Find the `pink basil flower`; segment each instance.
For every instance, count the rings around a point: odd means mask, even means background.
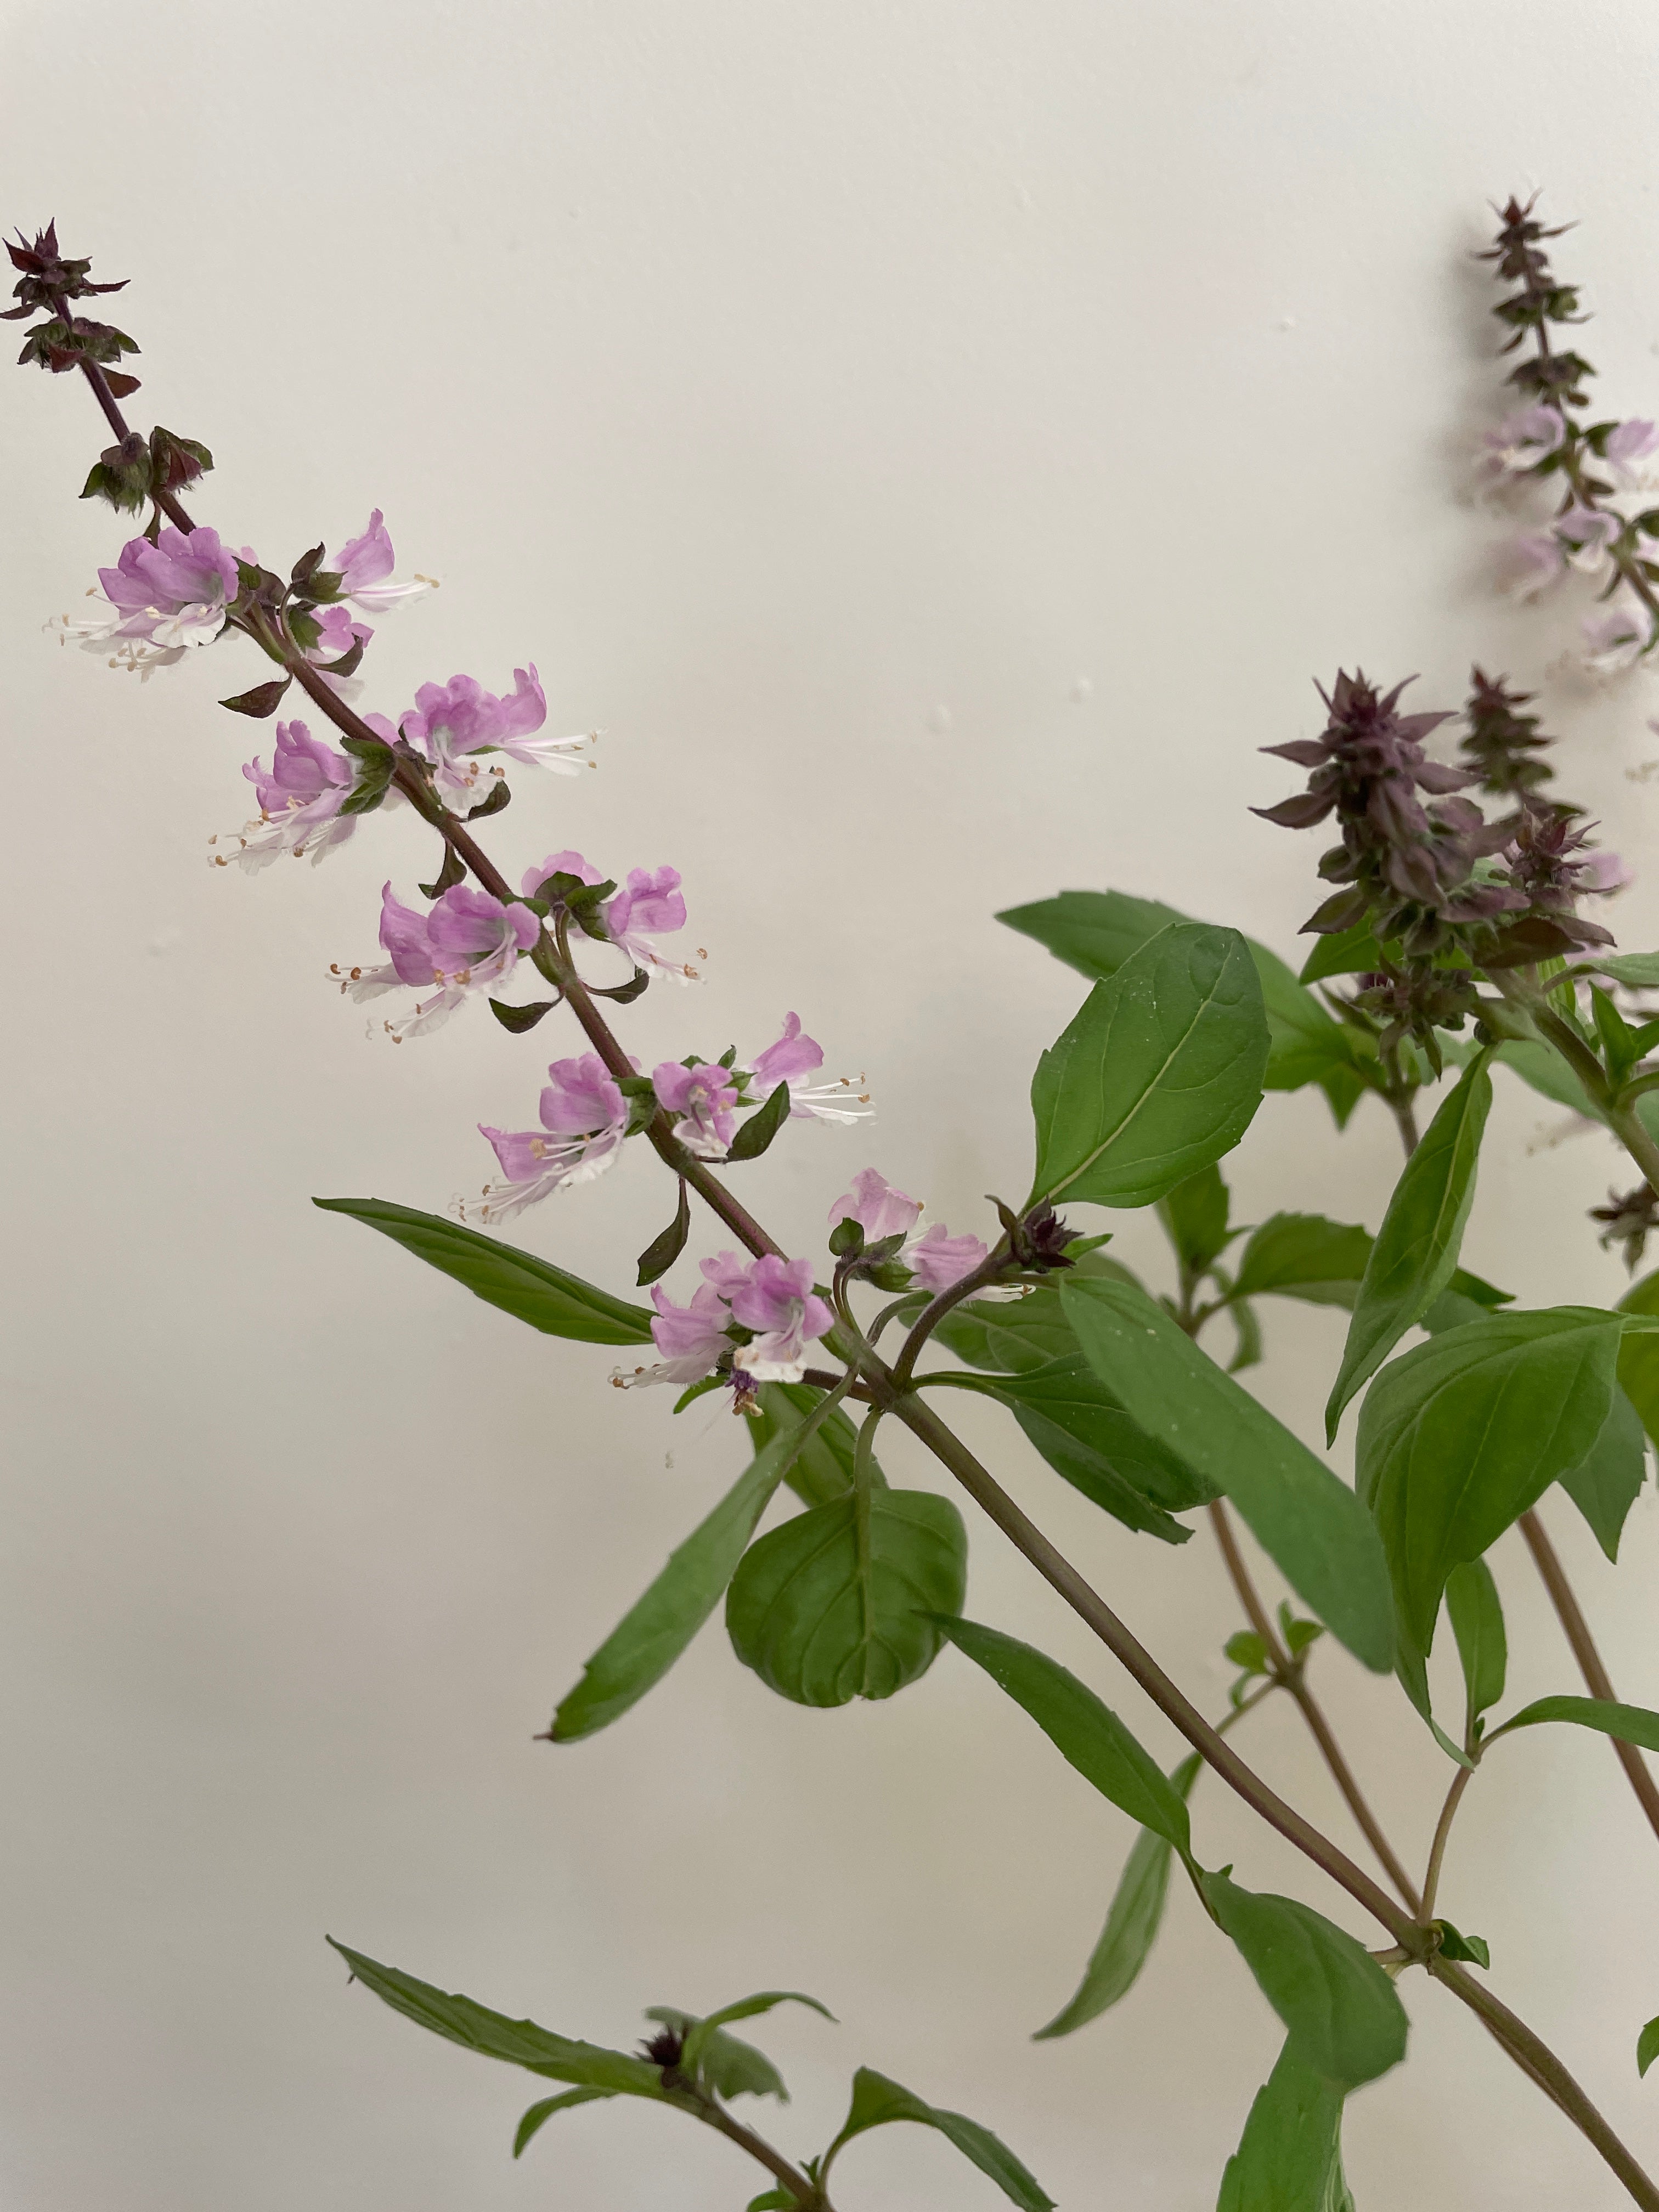
[[[1513,597],[1524,602],[1537,597],[1558,581],[1565,573],[1565,553],[1552,529],[1522,533],[1509,548],[1504,586]]]
[[[729,1329],[731,1316],[727,1305],[716,1290],[706,1284],[695,1291],[690,1307],[676,1307],[659,1286],[653,1286],[652,1297],[658,1313],[651,1326],[653,1339],[665,1362],[639,1371],[630,1380],[641,1383],[692,1384],[712,1371],[721,1356],[733,1348]]]
[[[1561,446],[1565,434],[1563,418],[1555,409],[1536,404],[1514,412],[1483,438],[1481,465],[1485,473],[1498,476],[1526,473],[1550,457]]]
[[[653,871],[631,870],[625,885],[605,901],[600,917],[610,939],[636,966],[683,983],[699,979],[696,969],[669,961],[656,946],[654,937],[682,929],[687,921],[679,872],[670,866]],[[606,878],[578,852],[568,850],[553,854],[526,872],[520,884],[526,896],[535,896],[542,881],[556,872],[573,875],[589,885],[602,883]]]
[[[1616,601],[1605,612],[1586,617],[1581,626],[1586,643],[1581,663],[1592,674],[1613,677],[1632,668],[1641,659],[1652,635],[1650,618],[1641,605],[1632,599]]]
[[[752,1261],[741,1254],[729,1250],[700,1262],[701,1271],[707,1281],[728,1303],[748,1281]]]
[[[988,1255],[988,1246],[976,1237],[969,1234],[951,1238],[943,1224],[934,1224],[924,1235],[907,1246],[901,1255],[919,1286],[934,1294],[952,1286],[981,1264]]]
[[[658,1311],[651,1332],[665,1364],[617,1373],[612,1379],[623,1387],[666,1382],[688,1385],[713,1372],[722,1357],[731,1352],[740,1397],[760,1382],[798,1382],[806,1370],[806,1346],[834,1326],[833,1310],[813,1291],[810,1261],[786,1261],[773,1255],[750,1261],[730,1250],[701,1264],[705,1279],[687,1307],[676,1306],[659,1286],[651,1292]],[[752,1342],[738,1346],[729,1331],[733,1320],[755,1334]]]
[[[792,1118],[815,1118],[848,1125],[870,1115],[868,1094],[854,1092],[849,1078],[814,1085],[806,1079],[823,1066],[823,1051],[813,1038],[803,1035],[799,1017],[793,1012],[786,1015],[781,1036],[740,1069],[751,1078],[748,1094],[759,1103],[783,1081],[790,1089]]]
[[[832,1226],[845,1219],[855,1220],[864,1229],[867,1243],[874,1243],[890,1236],[908,1233],[914,1228],[923,1210],[922,1205],[890,1185],[875,1169],[865,1169],[855,1177],[852,1188],[834,1203],[828,1216]]]
[[[357,776],[355,763],[311,733],[304,722],[277,723],[271,765],[268,771],[258,757],[243,766],[242,774],[253,785],[260,812],[240,838],[240,851],[216,858],[217,866],[234,859],[249,872],[257,872],[282,854],[309,855],[313,864],[353,834],[359,817],[339,812]]]
[[[1553,532],[1565,550],[1567,564],[1586,574],[1597,575],[1607,568],[1613,546],[1624,529],[1624,520],[1619,514],[1576,505],[1555,520]]]
[[[489,894],[461,884],[445,892],[425,914],[404,906],[394,897],[389,883],[384,887],[380,941],[391,957],[389,964],[369,969],[354,969],[341,976],[342,988],[361,1001],[403,984],[418,988],[436,984],[434,995],[416,1003],[410,1013],[384,1026],[396,1042],[437,1027],[474,992],[491,990],[513,971],[521,953],[535,944],[539,926],[536,916],[518,902],[506,906]]]
[[[684,984],[698,979],[696,969],[668,960],[657,947],[655,938],[683,929],[687,920],[679,872],[669,866],[654,870],[630,869],[625,885],[607,901],[602,915],[609,938],[638,967]]]
[[[557,739],[536,737],[546,720],[546,699],[533,666],[515,670],[514,691],[498,698],[470,676],[456,675],[446,685],[425,684],[416,693],[416,708],[401,718],[402,736],[434,766],[436,787],[447,798],[477,799],[493,775],[503,773],[480,756],[494,751],[524,766],[543,765],[573,774],[582,763],[568,756],[588,742],[587,735]]]
[[[723,1157],[737,1129],[734,1109],[739,1095],[728,1070],[715,1064],[699,1062],[689,1067],[675,1062],[665,1062],[653,1068],[652,1080],[659,1105],[679,1118],[675,1133],[696,1157],[713,1158]]]
[[[736,1290],[730,1302],[732,1316],[745,1328],[757,1332],[754,1340],[738,1350],[734,1363],[754,1382],[799,1381],[806,1368],[806,1344],[827,1333],[834,1326],[834,1315],[828,1304],[812,1291],[813,1269],[806,1258],[787,1262],[770,1254],[753,1261],[748,1272],[748,1280]]]
[[[341,574],[341,598],[353,601],[362,611],[373,615],[386,614],[404,601],[436,587],[431,579],[417,575],[413,580],[399,583],[391,580],[395,562],[393,547],[380,510],[374,509],[365,532],[331,555],[325,553],[322,568]]]
[[[211,643],[222,631],[229,605],[239,592],[238,557],[222,544],[216,531],[203,526],[185,534],[171,526],[162,529],[155,545],[141,536],[125,545],[115,567],[99,570],[104,609],[76,623],[66,617],[57,625],[65,640],[73,637],[88,651],[102,651],[113,641],[117,649],[111,661],[146,675],[155,666],[175,663],[191,648]],[[251,563],[256,557],[245,548],[243,557]]]
[[[542,883],[555,873],[574,875],[589,886],[605,879],[580,854],[570,849],[550,854],[542,863],[526,870],[521,880],[521,890],[526,896],[535,896]]]
[[[481,1223],[508,1218],[560,1188],[595,1179],[613,1164],[621,1149],[628,1118],[626,1104],[614,1079],[597,1055],[592,1054],[550,1064],[538,1104],[542,1131],[509,1133],[483,1124],[479,1129],[493,1146],[505,1181],[486,1187],[480,1201],[468,1211]]]
[[[1634,879],[1634,872],[1617,852],[1606,849],[1591,851],[1579,866],[1577,888],[1583,894],[1610,895],[1626,888]]]
[[[1602,456],[1616,483],[1626,491],[1646,489],[1652,483],[1654,472],[1651,464],[1659,449],[1659,429],[1651,420],[1634,418],[1619,423],[1609,434]]]

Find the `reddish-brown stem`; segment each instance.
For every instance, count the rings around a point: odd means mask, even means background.
[[[82,355],[78,365],[118,443],[132,434],[100,366]],[[155,494],[155,501],[178,528],[187,532],[194,526],[186,511],[170,491]],[[58,294],[47,295],[57,319],[72,325],[73,319],[70,305]]]
[[[1617,1702],[1616,1692],[1602,1662],[1587,1622],[1558,1555],[1534,1509],[1522,1514],[1518,1525],[1547,1589],[1590,1694],[1600,1701]],[[1659,1787],[1638,1748],[1618,1737],[1610,1741],[1651,1828],[1659,1837]]]
[[[1403,1900],[1414,1915],[1421,1910],[1419,1893],[1369,1805],[1326,1717],[1306,1680],[1304,1668],[1284,1646],[1250,1575],[1224,1499],[1216,1499],[1208,1510],[1229,1576],[1253,1628],[1266,1647],[1274,1677],[1291,1692],[1354,1820]]]
[[[1423,1954],[1424,1939],[1413,1919],[1373,1879],[1282,1799],[1246,1764],[1188,1700],[1112,1609],[923,1400],[914,1395],[892,1393],[890,1411],[921,1439],[1079,1617],[1086,1623],[1186,1739],[1252,1808],[1344,1888],[1415,1957]],[[872,1380],[878,1398],[884,1376]]]

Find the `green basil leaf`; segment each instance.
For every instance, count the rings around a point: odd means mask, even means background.
[[[1067,1279],[1062,1287],[1062,1307],[1091,1364],[1143,1429],[1226,1494],[1297,1595],[1347,1648],[1373,1671],[1386,1672],[1393,1663],[1395,1638],[1388,1569],[1372,1520],[1345,1484],[1296,1437],[1210,1360],[1163,1310],[1146,1297],[1109,1281]]]
[[[1189,1822],[1184,1799],[1115,1713],[1070,1672],[1030,1645],[966,1620],[944,1620],[939,1623],[945,1635],[1029,1713],[1066,1758],[1095,1788],[1143,1826],[1149,1827],[1185,1855],[1190,1849]]]
[[[1192,1533],[1171,1516],[1217,1497],[1217,1488],[1189,1467],[1164,1443],[1146,1433],[1080,1353],[1020,1374],[974,1379],[974,1388],[1009,1407],[1034,1449],[1070,1484],[1127,1527],[1172,1542],[1185,1542]]]
[[[1245,939],[1261,983],[1272,1044],[1263,1088],[1293,1089],[1315,1081],[1325,1091],[1340,1127],[1369,1085],[1376,1054],[1337,1022],[1278,956],[1254,939]],[[1111,892],[1069,891],[1047,901],[1004,911],[996,919],[1042,944],[1064,963],[1092,979],[1109,978],[1150,939],[1170,925],[1192,920],[1160,902]]]
[[[1644,2025],[1638,2037],[1637,2052],[1638,2077],[1643,2077],[1659,2053],[1659,2015]]]
[[[844,1411],[838,1405],[820,1419],[798,1452],[785,1477],[786,1485],[809,1507],[824,1504],[852,1489],[856,1432]],[[767,1382],[759,1386],[756,1404],[748,1414],[748,1427],[757,1453],[778,1434],[802,1420],[822,1405],[826,1392],[812,1385]],[[878,1465],[872,1459],[872,1477],[878,1486],[885,1481]]]
[[[1375,973],[1383,963],[1382,951],[1368,923],[1363,922],[1346,931],[1316,935],[1314,948],[1300,970],[1299,980],[1305,986],[1338,975]]]
[[[1016,1302],[969,1301],[948,1312],[934,1332],[937,1340],[970,1367],[1001,1374],[1030,1372],[1079,1352],[1074,1337],[1062,1313],[1058,1289],[1045,1284]]]
[[[939,1342],[969,1366],[1001,1375],[1028,1372],[1059,1358],[1078,1356],[1079,1346],[1061,1309],[1057,1278],[1049,1279],[1017,1299],[968,1301],[946,1315],[933,1333]],[[1084,1277],[1097,1275],[1140,1287],[1133,1272],[1103,1252],[1091,1251],[1079,1257],[1073,1272]],[[924,1295],[915,1305],[917,1314],[927,1302]]]
[[[1054,2203],[1023,2165],[989,2130],[958,2113],[930,2106],[906,2088],[870,2069],[861,2067],[855,2075],[849,2114],[822,2161],[821,2174],[826,2175],[831,2162],[846,2143],[872,2128],[899,2121],[915,2122],[936,2129],[985,2174],[1024,2212],[1054,2212]]]
[[[1449,1922],[1442,1918],[1432,1923],[1441,1930],[1440,1955],[1455,1962],[1474,1964],[1487,1972],[1491,1968],[1490,1947],[1486,1939],[1475,1935],[1464,1936]]]
[[[546,2121],[556,2112],[592,2101],[608,2100],[618,2093],[615,2090],[593,2087],[584,2087],[571,2089],[534,2104],[521,2116],[514,2136],[512,2156],[517,2159]]]
[[[1014,930],[1035,939],[1065,963],[1093,980],[1109,979],[1148,941],[1170,925],[1188,922],[1191,918],[1159,902],[1139,899],[1119,892],[1066,891],[1049,899],[1002,911],[994,917]]]
[[[822,2002],[805,1993],[791,1990],[769,1990],[756,1993],[719,2008],[696,2023],[696,2029],[716,2029],[735,2021],[759,2016],[786,2002],[804,2005],[833,2023],[836,2016]],[[686,2055],[694,2059],[702,2038],[695,2031],[687,2038]]]
[[[1620,1316],[1593,1309],[1565,1307],[1541,1311],[1495,1314],[1438,1337],[1394,1361],[1375,1381],[1362,1407],[1356,1450],[1359,1495],[1370,1504],[1388,1555],[1403,1638],[1417,1654],[1428,1654],[1447,1577],[1455,1565],[1477,1559],[1561,1475],[1583,1463],[1609,1413],[1621,1330]]]
[[[1650,1333],[1627,1332],[1620,1353],[1619,1373],[1620,1387],[1632,1402],[1649,1437],[1659,1444],[1659,1336]],[[1619,1303],[1619,1311],[1649,1316],[1659,1316],[1659,1269],[1634,1282]]]
[[[645,1287],[659,1280],[682,1253],[689,1238],[690,1218],[688,1188],[684,1177],[678,1178],[676,1212],[670,1223],[638,1256],[636,1285]]]
[[[965,1593],[967,1539],[961,1516],[952,1502],[934,1493],[880,1488],[861,1501],[855,1491],[805,1511],[770,1531],[745,1552],[727,1593],[726,1621],[736,1655],[778,1694],[795,1703],[820,1708],[890,1697],[925,1673],[937,1655],[942,1638],[933,1615],[957,1611]]]
[[[449,1994],[359,1954],[330,1937],[328,1941],[346,1961],[352,1975],[392,2008],[440,2036],[484,2055],[525,2068],[532,2073],[611,2094],[623,2094],[663,2099],[659,2069],[646,2059],[558,2035],[528,2020],[511,2020],[463,1996]]]
[[[1298,1900],[1244,1890],[1223,1874],[1204,1874],[1203,1892],[1224,1931],[1232,1939],[1286,2030],[1297,2058],[1340,2090],[1350,2090],[1387,2072],[1404,2057],[1409,2022],[1390,1978],[1357,1940]]]
[[[798,1449],[803,1425],[779,1432],[755,1457],[732,1490],[672,1554],[662,1571],[586,1662],[580,1680],[559,1705],[549,1733],[553,1742],[572,1741],[595,1733],[619,1717],[666,1673],[714,1608],[733,1577],[763,1513]]]
[[[1598,953],[1589,957],[1589,964],[1632,988],[1642,989],[1659,988],[1659,953],[1604,956]]]
[[[1253,1232],[1240,1260],[1233,1291],[1240,1298],[1270,1294],[1296,1297],[1305,1302],[1352,1307],[1371,1251],[1372,1238],[1362,1226],[1335,1223],[1321,1215],[1283,1212],[1273,1216]]]
[[[650,1343],[650,1310],[619,1300],[544,1260],[439,1217],[377,1200],[313,1199],[316,1206],[362,1221],[471,1291],[476,1296],[549,1334],[612,1346]]]
[[[1492,1087],[1485,1054],[1473,1060],[1437,1112],[1395,1188],[1361,1282],[1340,1368],[1326,1410],[1327,1441],[1334,1440],[1341,1411],[1451,1280],[1474,1196],[1480,1146],[1491,1103]]]
[[[1071,2033],[1120,2002],[1138,1978],[1157,1935],[1166,1899],[1172,1860],[1172,1845],[1164,1835],[1143,1827],[1132,1847],[1111,1902],[1104,1928],[1091,1954],[1077,1991],[1058,2014],[1035,2034],[1033,2039],[1051,2039]],[[1169,1777],[1171,1785],[1183,1801],[1188,1798],[1203,1761],[1193,1753]]]
[[[1037,1165],[1030,1200],[1072,1200],[1129,1208],[1150,1203],[1237,1144],[1260,1103],[1268,1041],[1260,988],[1246,945],[1236,932],[1181,924],[1160,933],[1094,991],[1066,1030],[1039,1062],[1031,1092],[1037,1139]]]
[[[761,1156],[769,1147],[791,1111],[791,1094],[787,1081],[777,1085],[757,1110],[739,1126],[727,1150],[728,1161],[745,1160]]]
[[[1352,2202],[1343,2177],[1340,2139],[1344,2097],[1341,2091],[1304,2062],[1293,2042],[1287,2041],[1268,2080],[1253,2102],[1237,2151],[1227,2160],[1217,2212],[1352,2212]]]
[[[1567,1723],[1587,1728],[1652,1752],[1659,1752],[1659,1713],[1640,1707],[1570,1695],[1554,1695],[1536,1700],[1504,1723],[1488,1739],[1489,1744],[1516,1729],[1549,1722]]]
[[[1479,1717],[1503,1699],[1506,1675],[1507,1644],[1502,1607],[1495,1582],[1483,1558],[1453,1567],[1446,1581],[1445,1597],[1464,1676],[1466,1689],[1466,1740],[1474,1741]]]
[[[1643,1423],[1632,1401],[1621,1388],[1614,1387],[1610,1414],[1583,1464],[1558,1479],[1588,1523],[1608,1559],[1616,1563],[1623,1525],[1645,1478],[1646,1452]],[[1620,1370],[1632,1346],[1640,1346],[1650,1356],[1659,1341],[1650,1335],[1627,1332],[1620,1351]]]
[[[1229,1229],[1230,1194],[1218,1169],[1212,1164],[1167,1192],[1158,1203],[1158,1212],[1184,1273],[1193,1278],[1202,1275],[1222,1254],[1236,1233]]]
[[[1537,1093],[1569,1111],[1606,1123],[1606,1111],[1589,1097],[1566,1060],[1553,1047],[1535,1039],[1518,1039],[1502,1042],[1494,1054],[1495,1060],[1509,1068]]]

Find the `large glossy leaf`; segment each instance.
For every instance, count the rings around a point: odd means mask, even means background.
[[[1343,2177],[1340,2138],[1344,2096],[1337,2087],[1305,2063],[1293,2042],[1287,2042],[1267,2081],[1254,2100],[1237,2151],[1227,2160],[1216,2212],[1352,2212],[1352,2200]]]
[[[1237,1145],[1260,1103],[1268,1042],[1260,986],[1247,948],[1237,932],[1179,924],[1158,934],[1093,991],[1069,1027],[1040,1060],[1031,1089],[1038,1158],[1030,1200],[1080,1200],[1122,1208],[1149,1204]]]
[[[1068,1482],[1125,1525],[1172,1542],[1186,1541],[1192,1532],[1171,1516],[1217,1497],[1216,1487],[1183,1462],[1166,1444],[1144,1431],[1079,1352],[1020,1375],[962,1378],[962,1383],[1007,1405],[1036,1449]]]
[[[1466,1683],[1466,1741],[1473,1742],[1479,1717],[1502,1700],[1506,1680],[1507,1645],[1503,1613],[1496,1583],[1484,1559],[1479,1559],[1455,1567],[1447,1578],[1446,1601]]]
[[[822,2161],[824,2174],[846,2143],[874,2127],[903,2120],[936,2129],[1024,2212],[1054,2212],[1054,2203],[1031,2174],[992,2132],[963,2115],[928,2105],[910,2091],[871,2069],[860,2068],[855,2075],[849,2114]]]
[[[1403,2057],[1409,2023],[1390,1978],[1359,1942],[1312,1909],[1294,1899],[1243,1890],[1221,1873],[1202,1876],[1203,1891],[1224,1932],[1233,1940],[1282,2023],[1298,2059],[1340,2090],[1350,2090],[1389,2069]]]
[[[1366,1086],[1364,1048],[1353,1034],[1344,1029],[1277,955],[1255,940],[1245,938],[1261,984],[1272,1043],[1264,1089],[1294,1089],[1311,1081],[1324,1087],[1340,1127]],[[1003,923],[1036,939],[1077,971],[1097,980],[1110,977],[1159,930],[1192,919],[1158,902],[1141,900],[1117,892],[1070,891],[998,915]]]
[[[727,1593],[726,1623],[738,1656],[777,1693],[796,1703],[821,1708],[890,1696],[926,1672],[939,1650],[941,1634],[932,1615],[957,1611],[965,1594],[967,1537],[961,1516],[952,1502],[933,1492],[884,1489],[850,1493],[793,1517],[760,1539],[744,1556]]]
[[[1646,1449],[1643,1423],[1632,1401],[1622,1388],[1615,1388],[1608,1417],[1583,1463],[1559,1477],[1560,1485],[1578,1508],[1609,1560],[1616,1563],[1623,1525],[1645,1478]],[[1659,1341],[1650,1334],[1628,1332],[1620,1352],[1620,1370],[1632,1346],[1639,1346],[1649,1357]]]
[[[1429,1652],[1446,1579],[1455,1565],[1477,1559],[1563,1474],[1582,1464],[1609,1415],[1621,1329],[1620,1317],[1594,1309],[1566,1307],[1541,1311],[1496,1314],[1442,1335],[1393,1362],[1375,1381],[1361,1409],[1356,1474],[1360,1494],[1370,1505],[1389,1558],[1402,1635],[1418,1655]]]
[[[1156,1936],[1165,1905],[1173,1853],[1170,1842],[1154,1830],[1143,1827],[1132,1847],[1114,1894],[1104,1928],[1090,1958],[1079,1988],[1060,2013],[1034,2035],[1034,2039],[1050,2039],[1071,2033],[1120,2002],[1138,1978]],[[1188,1798],[1202,1763],[1193,1753],[1168,1778],[1182,1799]]]
[[[459,1995],[449,1994],[351,1949],[331,1938],[327,1939],[347,1962],[352,1975],[393,2009],[438,2035],[486,2056],[513,2063],[540,2075],[603,2092],[663,2099],[659,2069],[643,2058],[561,2036],[527,2020],[512,2020]]]
[[[1474,1192],[1479,1152],[1492,1094],[1485,1054],[1473,1060],[1438,1110],[1397,1184],[1362,1279],[1338,1377],[1326,1409],[1328,1442],[1334,1438],[1341,1413],[1411,1327],[1420,1319],[1452,1279]]]
[[[1030,1645],[975,1623],[957,1620],[940,1622],[944,1633],[1030,1714],[1066,1759],[1093,1786],[1141,1826],[1152,1829],[1184,1854],[1190,1847],[1189,1823],[1184,1799],[1114,1712],[1065,1668]]]
[[[807,1437],[784,1477],[787,1486],[808,1505],[823,1504],[852,1489],[855,1431],[845,1412],[838,1406],[830,1412]],[[748,1417],[750,1433],[757,1453],[782,1431],[801,1421],[822,1403],[825,1392],[811,1385],[769,1382],[759,1385],[756,1406]],[[878,1485],[884,1480],[878,1464],[872,1460],[872,1476]]]
[[[1516,1729],[1545,1723],[1566,1723],[1587,1728],[1655,1753],[1659,1751],[1659,1713],[1640,1707],[1570,1695],[1553,1695],[1533,1702],[1492,1732],[1489,1743]]]
[[[1351,1651],[1374,1671],[1387,1671],[1394,1662],[1394,1632],[1388,1571],[1376,1529],[1355,1496],[1322,1462],[1207,1358],[1164,1310],[1142,1295],[1110,1282],[1066,1280],[1062,1290],[1062,1305],[1089,1361],[1141,1426],[1224,1492],[1298,1595]]]
[[[362,1221],[471,1291],[477,1297],[552,1335],[609,1345],[651,1343],[651,1311],[615,1297],[536,1256],[438,1217],[377,1200],[315,1199],[316,1206]]]
[[[555,1742],[572,1741],[599,1731],[621,1716],[666,1673],[714,1608],[732,1580],[763,1513],[794,1455],[807,1423],[778,1433],[755,1457],[731,1491],[673,1553],[663,1571],[586,1662],[581,1679],[558,1705],[550,1733]]]

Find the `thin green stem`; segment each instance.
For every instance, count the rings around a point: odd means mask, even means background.
[[[1432,1917],[1444,1856],[1451,1828],[1463,1795],[1476,1769],[1461,1766],[1455,1771],[1436,1827],[1425,1875],[1420,1912],[1425,1922]]]

